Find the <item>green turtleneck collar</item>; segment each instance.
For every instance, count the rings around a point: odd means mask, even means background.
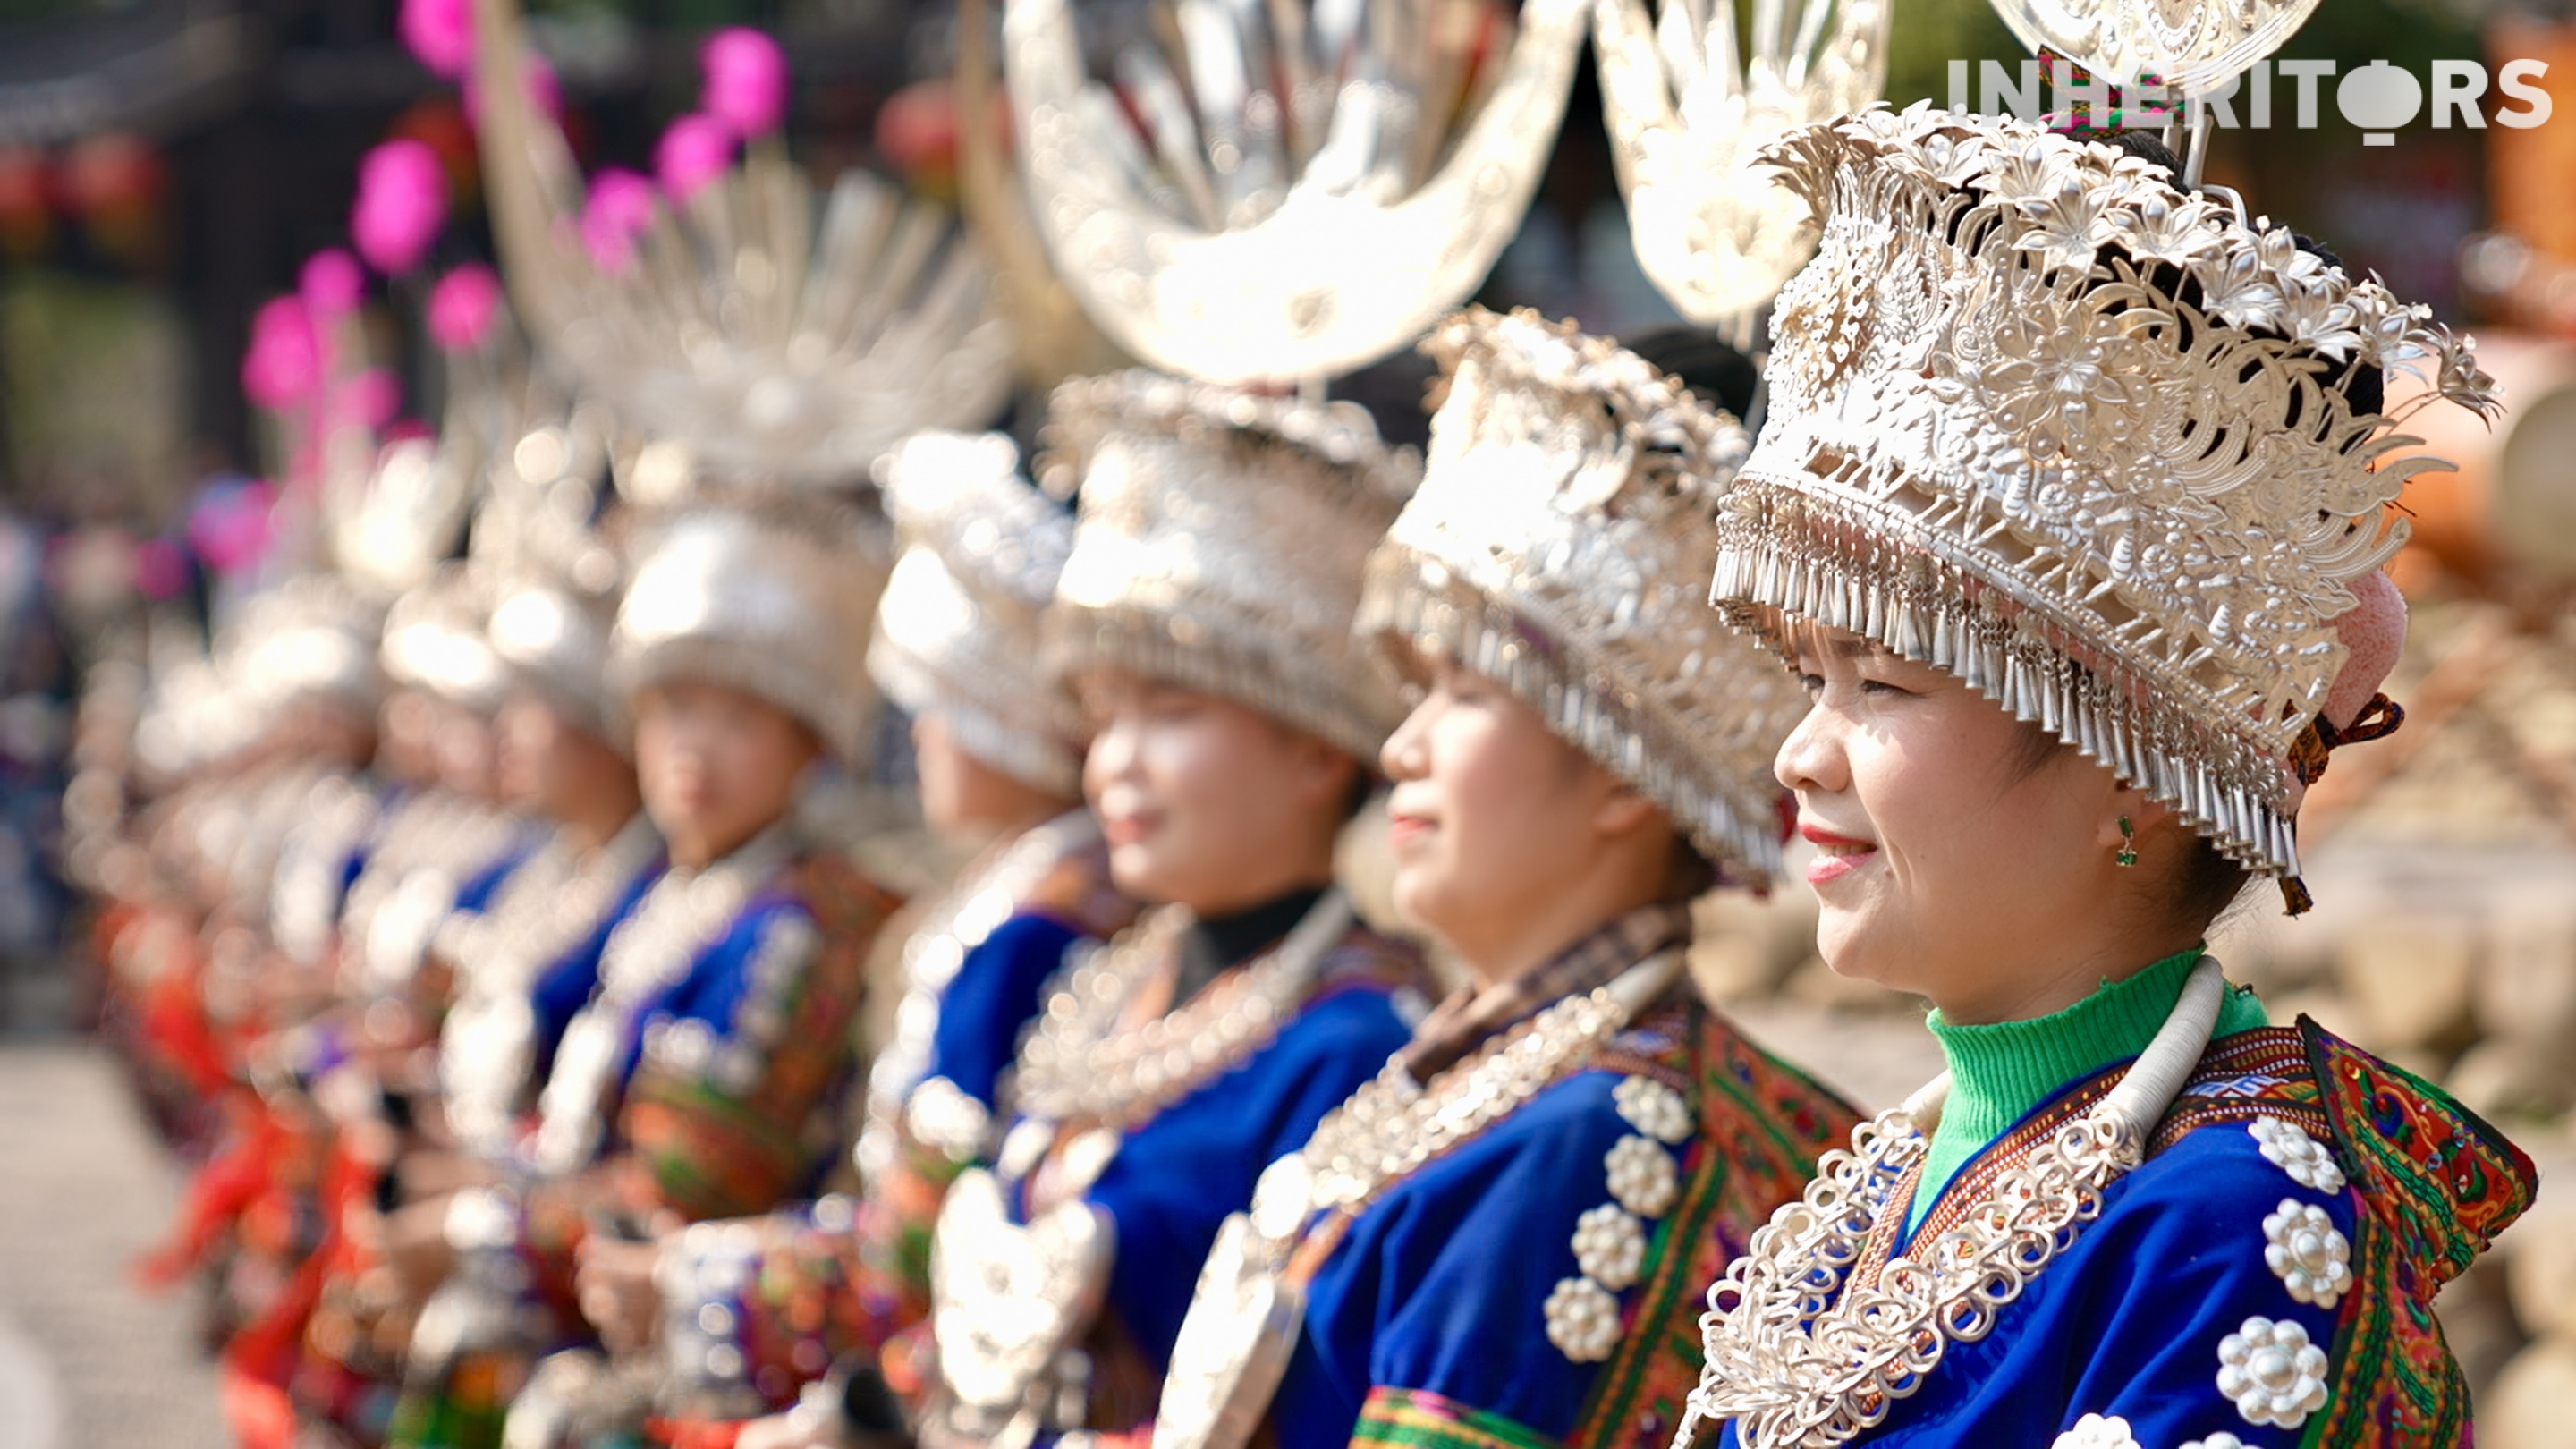
[[[1950,1024],[1936,1008],[1926,1022],[1942,1049],[1953,1080],[1929,1147],[1923,1177],[1909,1211],[1908,1232],[1916,1227],[1958,1170],[2037,1107],[2068,1086],[2142,1052],[2171,1013],[2206,945],[2195,945],[2118,982],[2105,981],[2087,998],[2054,1014],[2030,1020],[1966,1026]],[[2225,1036],[2267,1025],[2265,1010],[2250,990],[2229,991],[2214,1035]]]

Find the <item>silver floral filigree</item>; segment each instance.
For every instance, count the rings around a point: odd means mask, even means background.
[[[1734,621],[1776,641],[1782,613],[1860,632],[1892,650],[1937,664],[2140,786],[2251,870],[2294,876],[2289,748],[2318,712],[2346,654],[2329,622],[2354,604],[2349,584],[2381,566],[2406,536],[2384,513],[2410,475],[2442,466],[2393,429],[2406,415],[2358,414],[2335,380],[2337,366],[2408,369],[2438,384],[2422,398],[2491,412],[2496,398],[2464,344],[2370,281],[2356,281],[2296,246],[2287,231],[2170,187],[2139,159],[2021,122],[1917,108],[1873,111],[1797,132],[1767,153],[1785,184],[1810,205],[1823,234],[1816,259],[1781,291],[1769,369],[1769,420],[1721,507],[1713,597]]]
[[[2219,1344],[2217,1386],[2249,1424],[2295,1429],[2325,1404],[2328,1361],[2325,1349],[2311,1342],[2305,1328],[2295,1321],[2252,1316]]]
[[[2282,1280],[2291,1297],[2302,1303],[2331,1310],[2351,1286],[2350,1245],[2323,1208],[2284,1198],[2277,1210],[2263,1219],[2266,1265]]]
[[[1628,199],[1631,237],[1644,272],[1685,317],[1707,326],[1736,319],[1767,303],[1811,252],[1816,231],[1794,196],[1775,186],[1758,161],[1762,149],[1792,129],[1860,109],[1879,98],[1893,7],[1887,0],[1816,0],[1756,7],[1750,36],[1739,37],[1735,9],[1698,0],[1664,0],[1650,16],[1649,0],[1594,0],[1594,40],[1618,180]]]
[[[2071,1429],[2059,1435],[2053,1442],[2052,1449],[2141,1449],[2126,1419],[2116,1416],[2104,1416],[2088,1413],[2080,1418]]]
[[[1146,36],[1120,47],[1113,84],[1087,73],[1070,0],[1010,0],[1004,20],[1006,75],[1019,120],[1020,158],[1040,227],[1063,278],[1105,332],[1141,360],[1214,383],[1283,380],[1347,372],[1406,344],[1476,287],[1518,225],[1558,130],[1585,28],[1586,0],[1536,0],[1520,9],[1516,37],[1495,11],[1460,12],[1427,5],[1229,7],[1177,0],[1167,12],[1177,54]],[[1475,61],[1497,33],[1506,43]]]
[[[2303,1187],[2332,1194],[2343,1190],[2346,1180],[2331,1152],[2295,1124],[2278,1117],[2263,1115],[2255,1117],[2246,1127],[2262,1154]]]

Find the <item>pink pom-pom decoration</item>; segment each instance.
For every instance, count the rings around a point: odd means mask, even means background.
[[[341,419],[373,431],[380,430],[393,420],[399,411],[401,398],[399,382],[390,370],[379,367],[368,369],[349,381],[341,391],[338,400]]]
[[[206,489],[188,517],[185,530],[189,544],[201,559],[221,573],[237,574],[259,562],[271,537],[275,490],[264,481]]]
[[[446,212],[446,177],[435,150],[422,141],[397,138],[380,144],[362,161],[357,200],[352,214],[351,231],[359,253],[376,269],[389,276],[400,276],[416,268],[443,226]]]
[[[583,240],[595,263],[610,274],[623,276],[633,268],[635,257],[635,239],[651,226],[656,202],[652,184],[640,174],[619,168],[604,169],[591,181],[581,226]]]
[[[466,74],[471,65],[473,41],[472,0],[402,0],[397,21],[397,30],[404,44],[428,70],[452,81]]]
[[[245,395],[257,406],[273,411],[284,410],[312,396],[321,377],[321,341],[310,312],[299,298],[282,296],[263,305],[253,317],[250,344],[242,364],[241,380]]]
[[[541,56],[531,52],[526,56],[525,87],[528,98],[535,110],[549,119],[561,121],[562,105],[560,80],[551,65]],[[468,124],[480,126],[480,84],[470,72],[463,79],[463,107]]]
[[[742,27],[725,27],[709,37],[699,53],[704,79],[700,110],[728,124],[739,138],[754,138],[777,129],[784,117],[788,91],[788,74],[783,52],[775,40],[760,31]]]
[[[656,145],[656,168],[662,187],[675,203],[684,204],[731,165],[738,137],[729,124],[708,114],[690,114],[675,120]]]
[[[425,307],[428,331],[439,346],[453,353],[481,348],[491,331],[501,304],[501,285],[491,269],[475,262],[450,270],[432,288]]]
[[[307,260],[300,272],[298,294],[315,318],[338,317],[355,310],[363,294],[364,278],[356,259],[343,249],[331,248],[316,253]]]
[[[187,583],[186,559],[175,543],[162,537],[143,540],[134,550],[131,559],[132,581],[137,591],[152,602],[164,602],[176,596]]]

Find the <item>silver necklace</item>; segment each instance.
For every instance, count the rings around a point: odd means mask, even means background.
[[[1184,907],[1162,906],[1084,962],[1052,1000],[1019,1057],[1016,1106],[1029,1118],[1122,1131],[1140,1124],[1264,1046],[1309,993],[1323,956],[1346,935],[1354,917],[1346,895],[1337,887],[1326,891],[1274,950],[1214,983],[1184,1004],[1140,1025],[1123,1025],[1130,1001],[1169,963],[1193,917]]]
[[[585,1166],[598,1151],[612,1075],[634,1010],[643,999],[674,981],[733,922],[755,888],[795,853],[795,834],[783,822],[765,830],[730,855],[696,872],[674,867],[654,883],[636,909],[613,930],[602,952],[598,989],[567,1028],[539,1102],[539,1124],[531,1149],[536,1168],[547,1175],[563,1175]]]
[[[893,1165],[904,1104],[928,1069],[942,998],[968,955],[1020,909],[1023,902],[1061,861],[1100,839],[1099,826],[1087,809],[1076,809],[1022,833],[958,882],[927,915],[902,948],[905,991],[895,1013],[893,1037],[870,1066],[866,1122],[853,1157],[864,1179],[873,1179]]]
[[[2042,1141],[2022,1164],[2002,1173],[1956,1228],[1889,1260],[1873,1285],[1847,1281],[1882,1213],[1904,1210],[1893,1191],[1923,1155],[1950,1083],[1945,1073],[1899,1108],[1855,1129],[1852,1149],[1826,1153],[1800,1203],[1782,1207],[1710,1291],[1703,1319],[1704,1367],[1675,1440],[1676,1449],[1690,1449],[1704,1429],[1732,1420],[1746,1449],[1833,1449],[1883,1421],[1897,1401],[1917,1391],[1954,1343],[1976,1342],[1991,1331],[2001,1311],[2100,1213],[2104,1188],[2143,1159],[2145,1144],[2204,1053],[2227,989],[2220,966],[2204,957],[2163,1026],[2123,1079],[2089,1110]]]
[[[441,1076],[451,1128],[469,1147],[487,1156],[506,1151],[512,1123],[527,1089],[536,1017],[530,995],[537,975],[598,928],[619,895],[660,849],[661,841],[647,817],[640,811],[586,862],[580,862],[560,832],[513,876],[488,914],[458,943],[455,958],[466,972],[465,989],[445,1022],[440,1041]]]
[[[1684,952],[1670,949],[1630,968],[1604,987],[1558,1000],[1423,1084],[1416,1083],[1398,1056],[1322,1121],[1304,1146],[1263,1171],[1250,1211],[1229,1216],[1202,1271],[1167,1374],[1155,1424],[1153,1449],[1239,1449],[1253,1440],[1303,1328],[1304,1278],[1288,1273],[1291,1255],[1319,1213],[1352,1217],[1434,1158],[1475,1138],[1593,1059],[1642,1007],[1662,994],[1681,973]]]

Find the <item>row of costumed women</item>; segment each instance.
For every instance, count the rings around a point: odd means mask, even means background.
[[[2529,1161],[2439,1090],[2228,983],[2204,938],[2259,877],[2298,908],[2297,803],[2337,747],[2387,732],[2405,606],[2382,572],[2409,461],[2394,405],[2495,405],[2465,345],[2377,283],[2187,176],[2160,142],[1916,108],[1785,123],[1721,199],[1794,210],[1812,256],[1782,268],[1757,406],[1742,357],[1690,328],[1617,343],[1523,311],[1453,310],[1476,281],[1426,276],[1429,445],[1395,447],[1213,284],[1180,344],[1119,311],[1172,276],[1121,291],[1056,236],[1062,280],[1115,338],[1160,364],[1054,386],[1030,458],[985,424],[1007,391],[1007,336],[897,204],[854,180],[819,202],[768,140],[695,200],[669,202],[623,267],[581,248],[568,151],[517,83],[514,15],[486,0],[477,33],[495,235],[538,361],[581,405],[520,408],[484,464],[472,544],[387,609],[326,568],[245,603],[197,692],[161,689],[134,734],[163,760],[97,865],[114,986],[164,1095],[213,1147],[161,1272],[216,1284],[232,1429],[246,1444],[573,1445],[1980,1446],[2167,1449],[2467,1443],[2471,1408],[2431,1304],[2534,1195]],[[1691,983],[1695,898],[1778,888],[1795,837],[1831,967],[1927,998],[1947,1073],[1874,1121],[1743,1035]],[[965,865],[937,892],[860,804],[887,748],[879,698],[908,718],[921,821]],[[1069,133],[1024,108],[1029,153]]]

